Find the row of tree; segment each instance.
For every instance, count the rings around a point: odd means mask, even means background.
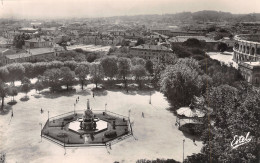
[[[75,71],[77,67],[87,66],[91,64],[87,62],[64,61],[66,62],[56,61],[51,62],[25,63],[16,63],[7,65],[0,68],[0,76],[2,81],[7,82],[12,82],[16,81],[21,80],[25,77],[30,78],[34,78],[38,76],[43,74],[46,70],[64,67],[69,67],[73,71]],[[130,59],[121,57],[122,58],[112,57],[105,57],[98,61],[101,65],[103,69],[104,73],[104,77],[107,77],[111,79],[115,77],[120,77],[125,78],[129,76],[133,72],[137,79],[139,79],[146,74],[146,70],[149,74],[153,74],[153,65],[151,61],[146,61],[140,58],[134,58]]]

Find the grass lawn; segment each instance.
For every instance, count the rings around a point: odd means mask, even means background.
[[[131,91],[127,93],[123,90],[107,90],[103,92],[95,94],[95,98],[92,97],[91,89],[94,87],[90,85],[82,92],[79,85],[74,87],[77,92],[72,92],[57,94],[43,93],[40,98],[34,89],[27,94],[31,98],[27,101],[18,100],[26,94],[20,93],[14,98],[19,102],[12,106],[14,116],[10,122],[11,115],[11,111],[5,113],[0,115],[0,151],[6,153],[7,162],[11,163],[15,162],[54,163],[61,162],[65,163],[74,162],[85,162],[98,163],[119,161],[120,162],[135,162],[140,159],[172,158],[178,161],[182,161],[183,145],[183,139],[185,139],[185,156],[200,152],[202,146],[202,142],[196,141],[197,146],[193,144],[192,137],[188,138],[175,126],[176,118],[168,109],[171,106],[161,93],[154,91],[152,93],[152,104],[149,104],[150,95],[150,91]],[[75,109],[78,110],[86,109],[87,99],[90,99],[90,107],[94,110],[104,110],[107,103],[106,110],[114,112],[126,116],[130,115],[134,135],[138,140],[131,137],[112,146],[112,149],[108,155],[106,148],[102,147],[80,148],[71,148],[66,150],[67,155],[64,155],[64,149],[57,145],[45,139],[41,139],[40,135],[41,127],[40,122],[43,126],[48,118],[48,110],[51,117],[66,113],[74,110],[74,104],[77,97],[79,97],[79,101]],[[4,102],[12,101],[9,96]],[[41,115],[40,111],[41,107],[44,111]],[[144,119],[142,116],[142,111],[144,114]]]

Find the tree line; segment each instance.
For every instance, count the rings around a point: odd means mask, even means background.
[[[38,79],[34,86],[37,91],[41,91],[44,87],[49,87],[52,92],[60,90],[62,85],[65,85],[68,91],[70,87],[75,84],[76,80],[81,84],[82,90],[86,84],[88,79],[97,86],[106,78],[111,81],[117,79],[122,79],[124,82],[124,86],[127,90],[128,88],[127,80],[133,77],[138,84],[141,89],[142,85],[142,81],[146,76],[150,76],[153,72],[153,63],[150,61],[146,61],[141,58],[132,58],[132,59],[121,57],[117,58],[112,56],[113,57],[108,57],[102,58],[93,63],[85,62],[67,61],[63,62],[59,61],[46,62],[28,63],[15,63],[0,67],[0,95],[2,99],[2,107],[4,104],[4,98],[8,95],[13,96],[17,95],[14,85],[14,81],[22,81],[22,90],[27,93],[30,88],[31,84],[29,79],[36,78]],[[11,82],[11,87],[4,83]]]

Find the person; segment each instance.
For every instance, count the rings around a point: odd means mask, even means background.
[[[13,117],[14,116],[13,111],[12,109],[12,112],[11,117]]]
[[[195,140],[195,138],[193,138],[193,142],[195,146],[196,145]]]
[[[94,90],[93,92],[93,99],[94,97]]]
[[[144,119],[144,113],[142,111],[142,116]]]
[[[43,113],[43,109],[41,107],[41,115]]]

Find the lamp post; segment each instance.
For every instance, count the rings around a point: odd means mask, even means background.
[[[184,145],[185,139],[183,139],[183,163],[184,161]]]
[[[65,142],[65,132],[63,133],[64,141],[64,148],[65,152],[64,155],[66,155],[66,151]]]
[[[130,115],[131,109],[129,109],[129,118],[130,120]]]
[[[76,104],[74,102],[74,116],[75,114],[75,106]]]
[[[49,110],[48,112],[48,127],[49,125]]]
[[[41,131],[40,129],[41,133],[41,143],[42,141],[42,123],[38,124],[41,126]]]
[[[151,104],[151,90],[150,93],[150,97],[149,104]]]

